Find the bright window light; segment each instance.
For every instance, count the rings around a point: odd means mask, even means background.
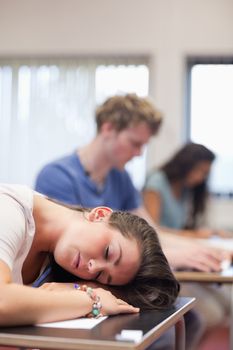
[[[190,132],[191,139],[195,142],[203,144],[212,150],[216,154],[217,158],[213,165],[213,169],[210,180],[210,187],[211,191],[221,194],[225,193],[233,193],[233,146],[232,129],[233,107],[232,90],[233,92],[233,64],[195,64],[191,71],[191,109]]]

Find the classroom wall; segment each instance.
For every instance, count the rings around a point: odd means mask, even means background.
[[[185,59],[187,55],[206,55],[210,54],[219,55],[233,55],[233,0],[227,0],[94,0],[43,0],[39,1],[31,0],[0,0],[0,56],[69,55],[82,55],[95,54],[102,55],[145,54],[151,57],[151,80],[150,93],[157,105],[164,111],[165,121],[159,137],[151,142],[148,152],[148,168],[163,161],[182,141],[184,134],[184,129]],[[231,204],[229,212],[233,209]]]

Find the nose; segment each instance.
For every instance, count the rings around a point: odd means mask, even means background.
[[[104,264],[105,263],[99,260],[91,259],[90,259],[88,263],[88,270],[91,274],[95,274],[104,269],[105,268]]]

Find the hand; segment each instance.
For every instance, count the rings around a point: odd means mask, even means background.
[[[222,230],[217,230],[216,229],[215,234],[222,238],[232,238],[233,240],[233,232]]]
[[[205,228],[199,228],[201,229],[196,229],[198,230],[194,231],[196,234],[196,238],[209,238],[215,234],[215,231],[211,229]]]
[[[43,289],[44,289],[48,291],[63,291],[74,290],[74,283],[65,283],[49,282],[50,283],[45,283],[38,288]]]
[[[192,243],[187,249],[182,258],[187,260],[184,266],[193,269],[198,270],[204,272],[218,272],[222,270],[222,262],[225,260],[230,260],[231,258],[229,252],[222,249],[212,247],[208,246],[203,242],[199,242],[196,244]]]
[[[171,239],[170,239],[168,244],[164,244],[164,252],[167,257],[169,262],[175,269],[179,268],[184,269],[194,269],[205,272],[217,272],[221,270],[221,264],[223,260],[231,260],[232,255],[229,251],[222,249],[214,248],[216,247],[206,245],[205,240],[201,241],[182,237],[175,236]]]
[[[136,308],[121,299],[118,298],[113,295],[110,291],[106,290],[103,288],[94,288],[96,294],[100,297],[100,301],[102,305],[101,312],[104,315],[111,315],[123,313],[136,313],[140,311],[139,308]],[[41,286],[38,288],[43,289],[44,289],[48,291],[69,291],[67,290],[73,291],[75,290],[74,283],[60,283],[52,282],[50,283],[45,283]],[[97,284],[95,284],[91,282],[87,285],[92,287]]]
[[[121,299],[116,298],[112,293],[102,288],[97,288],[93,290],[95,290],[96,294],[100,297],[100,301],[102,305],[101,312],[104,315],[112,315],[124,313],[137,313],[140,311],[139,308],[134,307]]]
[[[233,233],[229,231],[221,230],[217,230],[205,228],[201,228],[195,231],[197,234],[197,238],[210,238],[212,236],[218,236],[222,238],[233,238]]]

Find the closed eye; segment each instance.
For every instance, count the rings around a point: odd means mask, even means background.
[[[102,273],[102,271],[99,271],[95,278],[96,281],[100,276]]]
[[[105,250],[104,255],[104,259],[107,260],[108,260],[109,256],[109,245]],[[100,277],[103,272],[104,271],[99,271],[95,278],[96,281],[99,277]]]
[[[108,246],[105,251],[105,256],[104,256],[107,261],[109,254],[109,246]]]

